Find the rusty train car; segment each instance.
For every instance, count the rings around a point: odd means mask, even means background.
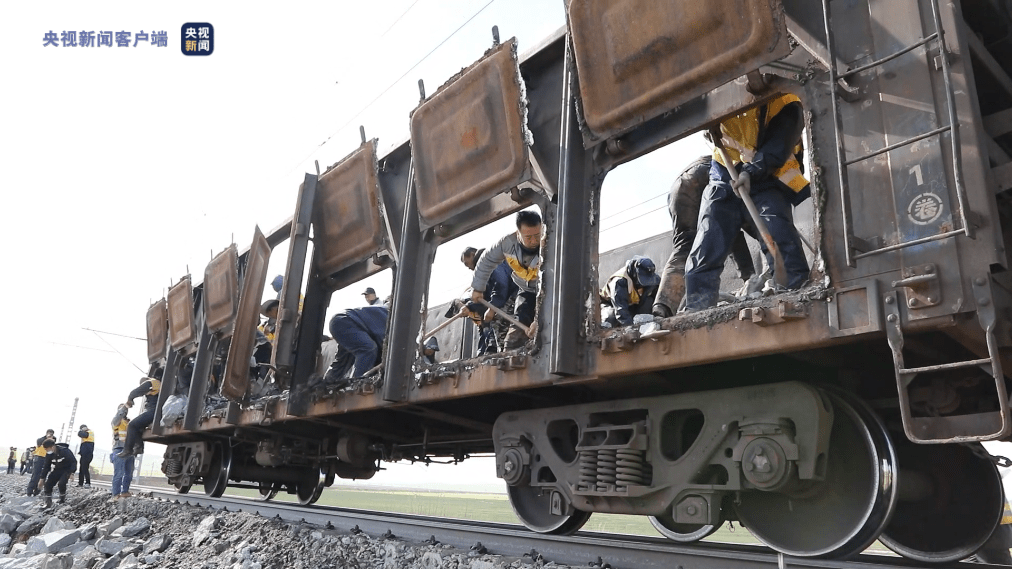
[[[292,218],[240,252],[234,244],[210,262],[199,285],[186,276],[147,311],[149,363],[164,374],[160,405],[172,394],[189,394],[185,415],[168,428],[156,422],[145,438],[168,445],[162,470],[182,493],[199,483],[213,496],[236,484],[257,487],[266,498],[283,489],[310,505],[335,478],[370,478],[384,461],[493,454],[517,517],[534,532],[573,533],[595,512],[646,515],[666,537],[686,543],[703,538],[728,519],[738,521],[769,547],[793,556],[848,556],[878,539],[901,555],[928,563],[964,558],[980,548],[998,524],[1004,500],[995,460],[979,441],[1008,440],[1012,431],[1006,375],[1012,343],[1012,286],[1005,249],[1012,217],[1008,189],[1012,188],[1012,11],[1003,0],[712,0],[708,2],[600,2],[567,0],[567,26],[535,47],[496,40],[483,56],[422,101],[410,115],[410,139],[382,156],[371,139],[321,174],[306,174]],[[782,94],[797,94],[804,106],[813,193],[811,219],[798,220],[813,236],[811,284],[800,290],[614,330],[601,327],[597,306],[600,193],[608,171]],[[432,261],[439,245],[532,205],[545,219],[536,331],[524,347],[503,353],[425,366],[419,358]],[[394,288],[381,369],[349,390],[327,392],[313,378],[330,295],[384,269],[392,269]],[[269,256],[287,242],[287,263],[272,364],[278,395],[257,398],[248,372]],[[212,394],[229,401],[219,412],[204,410]]]

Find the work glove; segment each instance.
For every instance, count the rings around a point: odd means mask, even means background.
[[[743,193],[747,195],[750,193],[751,180],[750,175],[744,168],[738,175],[737,180],[732,182],[732,187],[734,188],[736,195],[740,195]]]

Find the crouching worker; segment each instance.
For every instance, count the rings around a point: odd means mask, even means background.
[[[57,443],[51,439],[47,439],[43,444],[46,454],[47,465],[52,468],[46,480],[44,489],[45,507],[52,507],[52,490],[58,485],[60,494],[59,503],[64,503],[66,499],[67,484],[69,478],[77,468],[77,461],[72,450],[67,443]]]
[[[653,261],[647,257],[637,255],[626,262],[624,266],[611,276],[600,292],[602,307],[602,321],[614,326],[627,326],[633,324],[635,315],[650,314],[658,288],[660,280]]]
[[[388,309],[381,305],[343,310],[332,317],[329,324],[330,335],[338,343],[338,351],[334,361],[324,378],[328,386],[341,387],[349,383],[348,370],[352,369],[351,377],[364,377],[366,373],[379,364],[381,360],[381,352],[385,336]]]
[[[160,380],[155,378],[142,377],[138,387],[131,391],[125,405],[130,409],[133,405],[133,400],[141,396],[145,396],[145,404],[141,413],[129,422],[127,435],[123,451],[118,454],[120,458],[142,454],[143,450],[142,436],[145,429],[152,424],[157,405],[160,388]]]

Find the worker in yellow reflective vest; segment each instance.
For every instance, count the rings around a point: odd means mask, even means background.
[[[94,442],[95,438],[94,433],[86,425],[82,424],[79,429],[78,435],[81,439],[78,453],[81,457],[79,468],[79,478],[78,487],[90,488],[90,463],[92,462],[94,453]]]
[[[139,386],[129,393],[126,405],[130,409],[133,405],[133,399],[144,395],[145,403],[142,412],[129,423],[127,435],[123,451],[118,454],[120,458],[142,454],[143,448],[142,436],[144,431],[153,421],[160,390],[160,380],[152,377],[142,377]]]
[[[635,316],[642,314],[650,314],[660,279],[656,272],[655,263],[648,257],[636,255],[610,277],[600,292],[602,307],[602,321],[612,326],[628,326],[633,324]]]
[[[719,152],[715,150],[710,171],[710,182],[703,194],[696,235],[685,271],[686,311],[696,311],[715,306],[719,295],[720,276],[726,259],[741,228],[752,223],[751,217],[741,199],[735,194],[734,189],[750,195],[783,257],[788,290],[800,288],[808,279],[810,270],[793,218],[793,207],[810,197],[810,186],[795,155],[800,143],[804,125],[803,110],[798,97],[791,95],[783,95],[767,103],[725,120],[720,126],[719,140],[713,141],[725,149],[733,164],[724,164]],[[765,245],[761,243],[769,268],[775,265]],[[736,168],[738,179],[733,188],[728,168]]]

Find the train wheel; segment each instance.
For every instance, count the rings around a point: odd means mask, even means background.
[[[300,505],[310,505],[315,503],[320,498],[325,487],[326,473],[326,469],[320,469],[315,471],[315,475],[311,475],[297,483],[296,492]]]
[[[210,497],[216,498],[221,496],[227,488],[232,462],[232,450],[230,445],[219,443],[214,444],[214,453],[211,459],[208,473],[204,478],[204,486],[205,494]]]
[[[188,494],[193,484],[186,484],[184,485],[180,484],[176,484],[175,487],[178,494]]]
[[[551,493],[543,494],[541,488],[533,487],[526,485],[507,486],[510,503],[516,515],[525,526],[533,531],[540,533],[562,535],[569,535],[579,530],[587,521],[592,513],[576,510],[572,515],[556,515],[551,513]]]
[[[275,497],[278,492],[278,488],[275,484],[268,482],[259,482],[258,485],[259,499],[263,501],[269,501]]]
[[[735,506],[740,521],[756,538],[776,550],[786,554],[802,557],[824,556],[845,557],[862,551],[876,539],[889,520],[896,502],[896,452],[882,423],[865,403],[845,393],[826,392],[834,408],[834,413],[825,480],[808,485],[803,492],[785,493],[755,491],[743,492]]]
[[[903,444],[898,449],[899,463],[902,469],[900,476],[900,499],[893,517],[880,537],[882,543],[902,556],[922,562],[934,563],[951,562],[969,557],[988,540],[1000,521],[1004,505],[1001,478],[995,465],[987,458],[976,453],[974,448],[960,445],[925,445]],[[984,450],[978,445],[973,445],[977,449]]]
[[[669,514],[663,516],[650,516],[649,521],[657,531],[667,538],[677,542],[686,543],[698,541],[712,534],[719,528],[720,524],[692,524],[676,523],[671,515]]]

